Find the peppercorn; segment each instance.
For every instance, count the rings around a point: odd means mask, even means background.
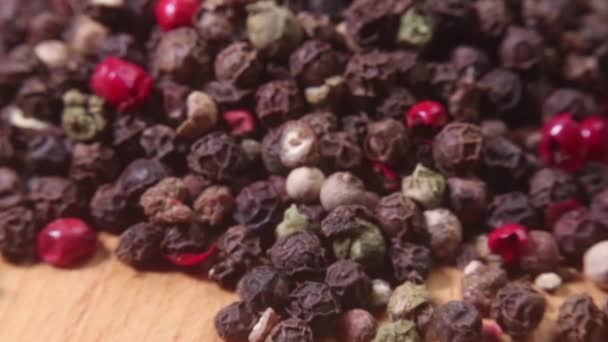
[[[425,331],[428,324],[433,314],[433,305],[429,293],[424,285],[417,285],[407,281],[395,288],[389,300],[387,310],[392,321],[407,320],[415,322],[419,331]]]
[[[192,144],[187,158],[188,166],[192,171],[201,175],[211,180],[224,181],[228,181],[236,178],[244,163],[244,158],[243,153],[240,147],[232,137],[222,132],[217,131],[207,134]]]
[[[184,183],[178,178],[170,177],[162,180],[155,185],[147,189],[141,196],[139,203],[148,219],[152,222],[160,224],[179,224],[191,222],[192,216],[192,209],[185,204],[188,200],[189,194]]]
[[[325,327],[332,327],[338,315],[342,310],[338,300],[332,293],[331,289],[326,284],[309,281],[305,281],[297,286],[289,295],[289,302],[285,310],[291,317],[302,319],[313,327],[320,330]]]
[[[120,236],[119,242],[115,252],[116,257],[122,262],[130,266],[138,268],[143,268],[153,266],[159,262],[162,258],[161,251],[161,245],[164,235],[164,230],[160,226],[149,223],[141,222],[126,229]]]
[[[560,306],[556,324],[559,340],[565,342],[574,342],[583,341],[598,342],[608,339],[608,327],[604,313],[595,305],[592,297],[587,294],[579,294],[568,297],[564,303]]]
[[[283,217],[283,221],[278,224],[275,230],[275,234],[277,238],[292,234],[297,232],[304,231],[310,231],[315,232],[319,230],[319,224],[310,219],[307,215],[301,213],[296,205],[292,204],[285,212]]]
[[[542,105],[542,117],[544,122],[548,122],[552,118],[563,113],[570,113],[577,119],[583,118],[596,110],[597,105],[591,96],[578,90],[569,88],[558,88],[546,97]]]
[[[282,57],[288,55],[299,43],[303,36],[303,32],[299,23],[291,11],[285,7],[279,6],[270,1],[263,1],[246,6],[248,14],[246,24],[248,37],[252,44],[259,50],[271,57]]]
[[[608,229],[600,221],[596,220],[587,208],[579,208],[563,214],[553,227],[553,234],[561,250],[565,255],[576,259],[581,257],[586,250],[591,247],[594,243],[608,238]]]
[[[234,199],[229,189],[224,186],[210,186],[202,191],[193,203],[193,207],[195,218],[204,224],[216,228],[224,223],[226,223],[230,216],[234,205]]]
[[[434,27],[432,19],[429,16],[413,7],[405,12],[401,17],[397,34],[397,43],[405,44],[405,45],[420,49],[425,47],[432,40],[434,32]]]
[[[422,340],[416,329],[415,323],[407,320],[398,320],[398,321],[385,324],[379,327],[373,342],[395,342],[399,341],[406,342],[421,342]]]
[[[102,99],[96,96],[90,96],[82,93],[74,89],[67,92],[63,95],[63,100],[64,106],[62,116],[62,125],[67,135],[74,140],[85,141],[93,139],[106,129],[106,119],[104,115],[104,103]]]
[[[426,224],[425,224],[430,236],[430,245],[434,258],[446,260],[454,256],[463,239],[463,228],[457,217],[447,209],[441,208],[437,209],[424,211],[424,215]]]
[[[531,274],[537,274],[554,270],[558,265],[561,259],[558,245],[555,239],[551,233],[543,231],[533,230],[528,233],[528,240],[524,249],[520,256],[520,269],[524,272]]]
[[[407,88],[399,87],[393,87],[389,93],[376,108],[377,113],[384,118],[389,118],[397,120],[401,120],[403,116],[410,108],[416,104],[416,100],[414,96]]]
[[[212,97],[203,92],[197,91],[193,91],[186,97],[185,116],[176,129],[176,134],[180,137],[188,139],[195,139],[214,128],[218,121],[218,109],[216,104]]]
[[[546,299],[529,285],[522,283],[509,283],[498,291],[492,306],[491,312],[492,316],[504,331],[506,333],[514,338],[522,337],[537,328],[544,316],[546,305]]]
[[[365,190],[363,182],[357,177],[351,173],[347,172],[338,172],[329,176],[324,182],[321,188],[320,195],[320,202],[326,210],[330,211],[342,205],[361,205],[370,208],[374,208],[378,200],[377,196],[374,194]]]
[[[345,233],[332,239],[333,245],[333,251],[336,258],[341,259],[353,260],[363,265],[367,271],[372,271],[383,265],[387,251],[386,243],[380,230],[374,223],[364,220],[358,220],[359,227],[354,231]]]
[[[500,55],[503,66],[514,69],[521,70],[527,70],[536,66],[542,61],[543,53],[543,39],[537,31],[516,26],[509,27],[500,47]]]
[[[483,100],[482,111],[496,113],[500,115],[504,115],[516,109],[522,99],[523,91],[523,87],[521,79],[517,74],[505,69],[500,68],[496,68],[485,74],[479,81],[479,86],[483,93]]]
[[[258,314],[248,308],[248,306],[243,302],[235,302],[220,310],[215,316],[214,321],[215,328],[219,336],[227,342],[244,342],[248,340],[249,334],[257,320]]]
[[[481,158],[483,146],[483,136],[479,127],[473,124],[461,123],[449,123],[443,129],[436,137],[433,144],[433,157],[437,166],[443,173],[460,175],[469,173],[476,167]]]
[[[285,302],[290,290],[290,282],[278,271],[270,266],[259,266],[252,269],[243,276],[239,282],[237,288],[237,292],[243,301],[254,311],[262,311],[264,308],[271,307],[279,310]]]
[[[322,136],[319,143],[322,165],[324,165],[328,168],[334,170],[350,170],[356,168],[362,163],[363,153],[357,142],[356,137],[346,132],[329,132]]]
[[[378,1],[360,0],[358,1],[353,1],[344,14],[346,20],[345,27],[347,40],[352,42],[353,48],[357,49],[365,47],[387,45],[393,42],[398,24],[393,1]]]
[[[39,224],[45,224],[57,218],[77,216],[83,209],[82,195],[77,186],[74,182],[68,179],[59,177],[37,177],[29,180],[27,185],[28,193],[28,199],[35,210],[35,215]]]
[[[243,187],[235,199],[235,207],[233,213],[233,217],[235,221],[241,224],[246,225],[248,229],[259,231],[264,231],[270,228],[279,222],[283,207],[283,200],[280,193],[274,187],[269,180],[266,181],[258,181]]]
[[[312,129],[307,123],[300,121],[289,121],[282,126],[281,133],[279,155],[282,165],[290,169],[301,166],[317,164],[319,157],[318,140],[316,135]]]
[[[463,300],[468,303],[474,305],[481,315],[486,318],[489,315],[491,306],[499,289],[506,285],[508,280],[507,273],[502,269],[498,267],[490,265],[482,265],[469,272],[465,271],[461,284]]]
[[[494,198],[487,207],[486,224],[491,228],[497,228],[506,224],[513,223],[521,224],[528,227],[539,227],[539,220],[536,212],[533,208],[530,199],[525,193],[515,191],[496,196]]]
[[[448,193],[447,202],[448,206],[453,212],[464,224],[471,223],[478,223],[484,217],[486,209],[488,197],[487,191],[485,183],[476,179],[469,179],[452,177],[447,179],[447,187]]]
[[[533,166],[529,161],[523,149],[508,138],[491,134],[485,134],[486,137],[482,153],[482,166],[483,170],[482,177],[492,188],[501,193],[522,185],[533,170]]]
[[[532,205],[539,210],[543,211],[547,219],[551,211],[562,203],[570,201],[582,202],[582,192],[580,187],[576,180],[572,175],[557,169],[544,168],[537,171],[529,180],[529,192]],[[557,213],[552,216],[553,222],[557,220],[562,213]]]
[[[267,253],[273,265],[279,270],[291,276],[298,275],[316,274],[322,272],[326,262],[325,250],[317,236],[310,232],[302,231],[280,237],[268,251]]]
[[[117,184],[120,188],[131,199],[136,199],[147,189],[170,175],[170,170],[162,163],[153,159],[136,159],[129,164],[122,172],[117,180]]]
[[[72,155],[69,173],[70,178],[77,182],[80,188],[89,192],[93,192],[97,186],[104,182],[111,181],[117,177],[120,170],[120,163],[113,149],[107,147],[98,142],[91,144],[75,144],[72,151]]]
[[[15,104],[23,111],[26,116],[37,118],[43,120],[51,120],[56,113],[56,112],[61,110],[61,101],[54,92],[54,90],[47,83],[36,77],[25,79],[15,96]]]
[[[405,197],[410,198],[421,204],[427,208],[433,208],[439,206],[443,198],[446,185],[445,180],[442,175],[431,170],[418,163],[412,175],[403,178],[402,187],[402,192]]]
[[[290,318],[280,322],[272,329],[265,342],[288,342],[292,341],[313,342],[313,332],[309,325],[305,321],[295,318]]]
[[[68,139],[61,135],[50,132],[41,133],[34,136],[26,142],[26,149],[23,158],[26,166],[30,171],[45,174],[63,175],[69,163],[70,159],[71,145]]]
[[[372,314],[362,309],[352,309],[345,312],[340,318],[340,335],[344,342],[352,342],[371,341],[375,336],[377,328],[376,320]]]
[[[369,123],[367,134],[364,144],[364,150],[367,157],[372,160],[392,164],[397,162],[404,157],[407,152],[409,143],[409,137],[403,125],[399,122],[393,119],[383,119],[383,120]]]
[[[5,209],[0,212],[0,253],[9,262],[15,262],[31,261],[35,259],[37,255],[36,250],[36,241],[38,226],[33,211],[23,206],[17,206]]]
[[[375,215],[384,233],[389,237],[396,237],[399,239],[410,241],[424,241],[428,238],[428,234],[425,228],[424,218],[421,211],[413,201],[398,192],[381,198],[375,209]]]
[[[269,307],[261,313],[260,317],[255,324],[252,329],[248,337],[248,342],[264,342],[272,330],[279,322],[281,318],[277,312],[273,309]]]
[[[608,254],[608,241],[600,241],[602,242],[597,242],[586,251],[583,258],[583,271],[586,278],[590,280],[602,289],[608,289],[607,264],[605,261]]]
[[[372,288],[372,281],[365,272],[362,266],[356,262],[348,260],[339,260],[329,266],[326,273],[325,282],[336,296],[344,309],[357,307],[366,308],[369,304]]]
[[[460,301],[451,301],[436,308],[430,324],[429,330],[426,337],[433,341],[447,342],[455,341],[470,342],[483,340],[482,335],[482,319],[478,311],[473,305]]]
[[[326,79],[342,72],[342,67],[337,54],[328,43],[318,40],[308,40],[300,45],[290,56],[289,61],[290,72],[292,76],[298,80],[302,85],[307,87],[320,85],[324,83]]]
[[[0,210],[2,210],[17,206],[24,202],[25,198],[25,194],[23,184],[21,179],[17,173],[12,169],[4,167],[0,167]]]
[[[246,88],[256,84],[263,69],[261,57],[257,51],[248,42],[235,42],[223,49],[217,56],[215,60],[215,74],[218,80],[231,82],[239,87]]]
[[[259,120],[265,125],[269,127],[275,127],[300,114],[304,108],[304,100],[295,82],[290,80],[276,80],[264,84],[259,87],[255,94],[256,105],[255,112]]]
[[[433,265],[433,259],[431,250],[424,246],[406,242],[398,242],[391,245],[390,254],[395,279],[400,282],[409,281],[418,284],[422,284],[430,272]]]

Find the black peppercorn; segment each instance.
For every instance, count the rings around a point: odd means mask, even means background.
[[[73,148],[69,174],[70,178],[76,182],[82,188],[89,192],[95,191],[96,187],[106,182],[112,181],[118,176],[120,169],[120,162],[117,157],[114,150],[99,143],[91,144],[76,144]]]
[[[395,38],[397,27],[397,17],[394,12],[394,5],[393,1],[381,0],[382,1],[362,0],[353,1],[345,12],[346,26],[346,33],[349,40],[357,47],[379,46],[391,44]]]
[[[237,176],[245,163],[245,158],[241,148],[232,137],[225,133],[217,131],[208,134],[204,136],[191,145],[189,154],[187,156],[188,167],[194,172],[199,174],[211,180],[220,181],[227,181],[234,180]]]
[[[532,171],[532,167],[524,151],[510,139],[499,136],[486,136],[482,156],[482,166],[483,170],[482,177],[491,187],[495,191],[500,193],[511,190],[515,187],[524,185],[525,179]]]
[[[257,320],[258,315],[243,302],[235,302],[220,310],[215,316],[214,321],[215,328],[219,336],[224,340],[228,342],[244,342],[248,341],[248,336]]]
[[[28,191],[28,199],[32,204],[35,210],[35,215],[40,225],[43,225],[57,218],[74,216],[78,217],[83,209],[83,202],[82,195],[74,182],[65,178],[57,177],[40,177],[30,179],[27,185]]]
[[[44,174],[54,174],[59,175],[63,174],[69,165],[71,154],[71,146],[69,142],[65,137],[51,133],[42,133],[34,136],[27,143],[27,147],[24,158],[26,165],[34,172]]]
[[[306,281],[297,286],[289,295],[289,302],[285,310],[290,316],[301,319],[320,331],[322,327],[331,327],[341,310],[339,302],[330,289],[326,284],[316,282]]]
[[[136,159],[129,164],[122,172],[117,181],[117,184],[120,188],[128,196],[132,199],[135,199],[141,195],[144,191],[158,182],[162,179],[167,177],[170,175],[170,171],[162,162],[152,159]]]
[[[295,318],[291,318],[280,322],[273,328],[267,337],[265,342],[312,342],[314,341],[312,329],[310,327],[305,321]]]
[[[394,164],[404,157],[408,150],[409,144],[409,137],[405,128],[401,123],[393,119],[383,119],[383,120],[369,123],[367,134],[364,144],[364,150],[367,157],[371,160]]]
[[[297,85],[292,80],[277,80],[261,85],[257,90],[255,95],[256,101],[255,113],[261,122],[269,127],[275,127],[300,114],[304,108],[304,101]]]
[[[592,297],[587,294],[577,294],[567,298],[561,306],[560,306],[556,325],[559,341],[566,342],[580,342],[584,341],[593,342],[599,342],[608,339],[608,323],[604,314],[595,304]]]
[[[256,50],[249,44],[245,42],[235,42],[222,50],[217,56],[215,60],[215,74],[218,80],[231,82],[238,87],[246,88],[256,84],[263,68],[261,58]]]
[[[475,2],[475,6],[479,23],[479,30],[483,36],[492,39],[501,37],[503,35],[507,28],[513,20],[513,16],[508,6],[508,1],[504,0],[480,0]]]
[[[483,146],[483,136],[479,127],[475,125],[466,123],[450,123],[444,127],[440,133],[435,138],[433,145],[433,158],[437,167],[445,174],[452,175],[464,175],[474,170],[481,158]]]
[[[558,243],[552,234],[549,232],[537,230],[528,231],[528,240],[525,247],[520,256],[520,269],[524,272],[531,274],[538,274],[555,270],[561,260]]]
[[[237,287],[237,292],[241,298],[251,309],[258,312],[270,307],[276,310],[281,310],[290,292],[290,282],[277,270],[270,266],[259,266],[252,269],[243,276],[240,280]]]
[[[0,210],[2,210],[19,205],[25,200],[25,194],[24,189],[21,178],[19,176],[13,169],[2,167],[0,167]]]
[[[534,30],[515,26],[511,26],[507,31],[506,35],[503,40],[500,47],[500,57],[504,67],[520,70],[528,70],[538,65],[542,61],[543,53],[543,40],[540,34]]]
[[[477,310],[473,305],[460,301],[451,301],[447,303],[439,306],[435,310],[430,322],[430,325],[426,337],[433,341],[446,342],[470,342],[483,340],[482,327],[482,318]]]
[[[162,258],[161,249],[161,245],[164,235],[164,228],[150,223],[141,222],[130,227],[121,234],[118,245],[115,251],[117,258],[122,262],[130,266],[140,268],[151,267],[158,263]]]
[[[608,189],[608,166],[595,162],[588,162],[581,170],[577,172],[576,176],[577,180],[584,192],[587,199],[592,199],[596,195],[606,189]]]
[[[576,205],[582,203],[583,197],[582,191],[574,176],[558,169],[544,168],[537,171],[529,180],[529,192],[531,205],[545,214],[546,223],[551,224],[558,218],[561,213],[559,210],[556,214],[552,213],[562,205],[570,203]]]
[[[484,217],[488,199],[488,195],[486,187],[486,183],[477,179],[469,179],[452,177],[447,179],[447,185],[448,195],[447,202],[449,207],[460,220],[465,224],[477,223]]]
[[[328,43],[318,40],[308,40],[301,45],[291,54],[289,61],[290,73],[295,78],[304,86],[317,86],[322,84],[329,77],[340,74],[343,68],[337,54]]]
[[[490,265],[482,265],[464,274],[461,285],[463,300],[468,303],[474,305],[484,318],[489,315],[491,306],[495,299],[496,294],[508,281],[507,273],[499,267]]]
[[[576,259],[581,257],[585,251],[595,243],[603,240],[608,239],[608,228],[601,221],[594,218],[590,211],[585,208],[579,208],[568,212],[562,215],[557,221],[553,227],[553,234],[561,250],[565,255]]]
[[[143,213],[129,201],[129,197],[121,188],[113,184],[103,184],[98,187],[93,195],[89,204],[89,212],[94,224],[97,228],[113,232],[121,232],[130,225],[135,223],[138,219],[143,218]]]
[[[317,274],[323,272],[326,262],[325,251],[318,237],[312,233],[308,232],[297,232],[279,238],[271,248],[267,252],[273,265],[279,270],[291,276],[313,274]]]
[[[395,279],[400,282],[409,281],[419,284],[424,282],[430,271],[433,265],[433,260],[431,250],[424,246],[406,242],[398,242],[393,244],[390,250],[390,253]]]
[[[513,337],[518,338],[524,336],[536,328],[542,320],[545,312],[546,305],[546,300],[543,295],[536,291],[529,285],[521,283],[511,283],[499,290],[493,303],[491,312],[492,316],[500,326],[504,332]]]
[[[364,308],[368,306],[371,298],[372,282],[361,265],[353,261],[347,260],[339,260],[328,267],[325,279],[325,283],[330,287],[332,291],[338,298],[341,304],[344,309],[356,307],[360,307]]]
[[[401,192],[397,192],[380,199],[375,209],[375,214],[384,234],[390,237],[405,241],[423,242],[428,239],[428,234],[425,228],[424,218],[420,209],[415,202],[401,194]]]
[[[597,108],[597,104],[591,96],[578,90],[567,88],[560,88],[555,90],[546,97],[542,105],[542,119],[546,122],[555,116],[564,113],[571,113],[576,118],[582,118],[593,113]]]
[[[345,132],[329,132],[321,137],[319,144],[319,148],[321,156],[322,165],[332,170],[348,170],[353,169],[360,165],[363,157],[363,153],[355,137]]]
[[[269,181],[258,181],[243,187],[235,199],[235,208],[233,213],[233,217],[235,221],[246,226],[249,229],[256,231],[266,231],[274,227],[279,221],[281,217],[283,206],[281,195]]]
[[[523,92],[523,86],[520,77],[515,73],[505,69],[498,68],[489,72],[482,77],[479,82],[479,86],[483,93],[482,99],[483,103],[482,107],[483,112],[504,115],[514,110],[521,103]]]
[[[376,110],[380,116],[397,120],[401,120],[403,116],[416,102],[414,95],[406,88],[400,87],[393,87],[384,100],[377,106]]]
[[[505,224],[514,223],[518,223],[530,228],[537,227],[539,226],[539,219],[536,212],[533,208],[529,198],[527,195],[521,192],[511,192],[496,196],[487,207],[486,224],[491,228],[498,228]]]
[[[0,212],[0,253],[7,261],[16,262],[30,261],[36,259],[36,240],[38,228],[38,224],[35,219],[34,212],[26,207],[16,206],[16,207],[5,209]]]

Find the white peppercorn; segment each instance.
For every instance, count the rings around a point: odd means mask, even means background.
[[[321,188],[320,195],[320,200],[322,205],[327,211],[331,211],[339,206],[356,204],[365,206],[370,209],[374,209],[380,198],[376,194],[365,190],[363,181],[349,172],[336,172],[328,177],[324,182]]]
[[[605,261],[608,260],[608,240],[597,243],[586,251],[583,258],[583,268],[585,277],[595,283],[599,287],[603,289],[608,289],[608,262]]]
[[[289,174],[286,180],[286,191],[288,196],[295,201],[303,203],[314,203],[319,201],[319,197],[323,183],[325,180],[325,176],[322,171],[314,167],[300,167],[292,170]]]
[[[302,121],[290,121],[285,124],[281,131],[281,136],[279,142],[279,156],[282,165],[288,168],[293,168],[306,165],[315,165],[318,161],[320,156],[318,140],[314,131],[310,125]]]
[[[370,303],[371,307],[378,308],[386,306],[388,303],[393,291],[390,284],[386,281],[382,279],[372,279],[372,293]]]

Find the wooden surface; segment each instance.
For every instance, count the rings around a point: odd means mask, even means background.
[[[104,247],[92,261],[75,270],[58,270],[46,265],[35,265],[28,267],[17,267],[0,262],[0,342],[41,342],[144,341],[148,342],[189,341],[211,342],[219,341],[213,328],[213,316],[217,310],[236,299],[235,295],[221,290],[213,283],[204,280],[195,274],[186,274],[178,272],[160,273],[139,273],[119,263],[110,253],[116,242],[115,238],[104,236],[102,240]],[[549,297],[549,305],[545,321],[541,327],[529,340],[536,341],[550,341],[552,327],[551,320],[555,318],[557,308],[567,294],[584,291],[592,294],[599,304],[607,297],[592,285],[584,283],[576,283],[565,286],[554,295]],[[459,297],[460,272],[450,269],[441,269],[434,272],[429,281],[429,286],[437,301],[442,302]]]

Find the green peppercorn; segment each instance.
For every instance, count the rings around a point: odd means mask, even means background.
[[[62,115],[62,126],[67,135],[74,140],[79,141],[88,141],[94,138],[105,129],[107,123],[104,114],[104,101],[97,96],[84,94],[74,89],[67,92],[63,95],[64,109]]]
[[[386,255],[386,243],[379,228],[375,225],[365,220],[360,219],[356,220],[360,227],[358,231],[333,240],[333,248],[335,256],[339,259],[347,259],[355,261],[363,265],[366,269],[371,270],[381,265]]]
[[[381,326],[378,331],[373,341],[374,342],[421,342],[422,340],[419,335],[413,322],[406,320],[400,320],[395,322],[394,322]]]
[[[419,309],[428,304],[430,304],[430,295],[425,286],[426,285],[418,285],[408,281],[395,288],[389,300],[387,310],[390,317],[393,321],[403,319],[409,319],[414,320]]]
[[[410,8],[401,18],[397,38],[397,42],[411,46],[421,48],[427,45],[431,40],[433,36],[434,30],[432,19],[414,8]]]
[[[311,222],[308,217],[300,212],[295,204],[292,204],[284,213],[283,220],[277,225],[275,233],[276,237],[278,238],[302,231],[318,231],[320,227],[319,223]]]
[[[420,164],[418,164],[412,175],[404,178],[402,184],[402,191],[404,196],[412,199],[418,202],[427,208],[434,208],[440,205],[443,198],[446,185],[445,179],[442,175],[431,170]]]
[[[285,7],[279,6],[272,1],[260,1],[247,6],[248,15],[247,20],[247,31],[249,39],[254,46],[259,50],[263,51],[271,57],[276,57],[285,56],[291,52],[296,47],[303,37],[303,31],[297,19],[289,9]]]

